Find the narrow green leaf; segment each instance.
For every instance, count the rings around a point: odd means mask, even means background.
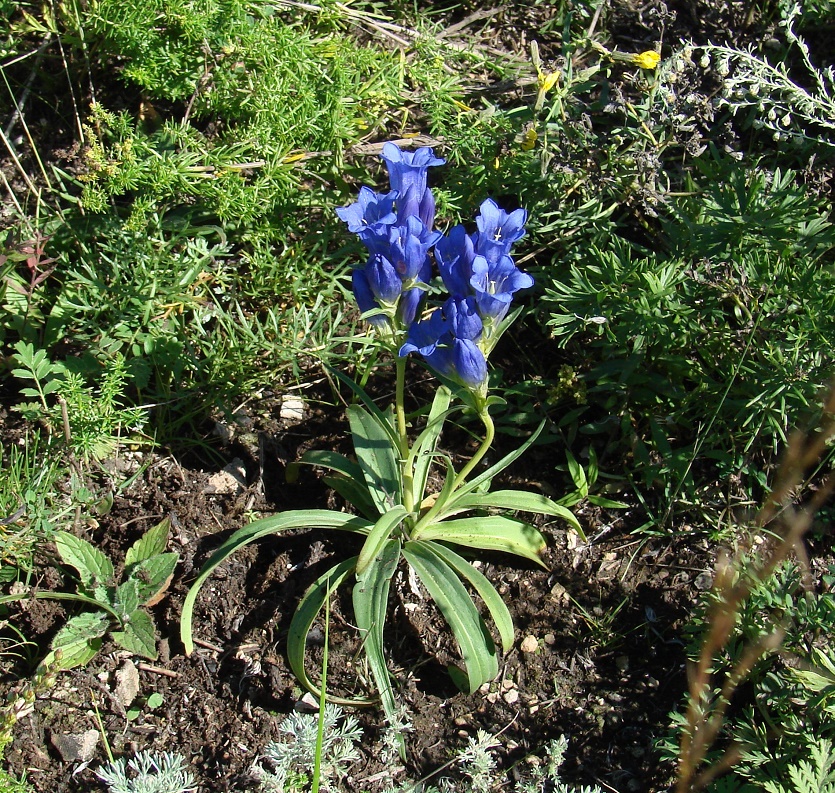
[[[483,485],[488,484],[495,476],[506,468],[517,459],[534,443],[541,433],[545,426],[546,420],[544,419],[538,427],[524,443],[517,449],[506,456],[472,480],[468,482],[456,491],[456,497],[465,495],[471,492],[475,491]]]
[[[589,487],[585,472],[583,468],[570,451],[566,451],[566,456],[570,474],[573,482],[577,489],[577,493],[583,498],[587,498],[589,491]]]
[[[356,569],[358,579],[362,577],[369,565],[378,555],[394,530],[404,519],[409,512],[401,505],[397,505],[394,509],[382,516],[368,534],[358,558]]]
[[[447,470],[445,479],[441,491],[435,495],[434,500],[426,511],[424,512],[416,525],[415,530],[419,530],[419,527],[430,524],[436,521],[441,513],[445,508],[451,495],[456,475],[451,459],[445,455],[440,455],[442,460],[445,462]]]
[[[170,521],[167,517],[150,529],[129,548],[125,556],[125,567],[128,572],[130,567],[153,556],[161,554],[165,552],[168,542],[170,530]]]
[[[487,550],[502,551],[529,559],[544,567],[539,555],[544,549],[546,545],[544,538],[534,527],[522,521],[502,516],[486,516],[452,520],[414,528],[412,538],[416,540],[435,540]]]
[[[152,617],[147,612],[140,610],[135,610],[123,631],[117,631],[110,633],[113,640],[122,647],[132,653],[154,661],[157,657],[156,640],[156,632]]]
[[[402,553],[425,586],[451,628],[462,656],[467,675],[468,686],[467,691],[472,694],[484,683],[494,679],[498,673],[498,663],[495,645],[483,620],[454,569],[450,567],[429,543],[411,541],[404,546]]]
[[[374,523],[379,518],[379,512],[371,497],[364,479],[358,480],[349,479],[339,475],[322,477],[323,481],[340,495],[345,501],[353,506],[365,517]]]
[[[55,535],[55,544],[63,562],[73,567],[78,571],[81,582],[88,589],[92,589],[99,585],[110,583],[114,575],[114,569],[112,563],[103,553],[88,542],[65,531],[57,531]]]
[[[367,534],[373,524],[364,518],[328,510],[290,510],[256,521],[237,531],[218,548],[204,565],[184,600],[181,618],[181,638],[187,656],[193,651],[193,641],[191,631],[194,604],[204,582],[217,566],[226,560],[231,554],[250,543],[267,535],[297,528],[318,528],[342,530]]]
[[[310,450],[305,452],[299,461],[292,465],[296,466],[303,464],[325,468],[335,471],[351,479],[363,481],[363,474],[362,470],[357,462],[339,453],[327,450]]]
[[[391,577],[396,569],[401,554],[401,544],[399,539],[389,539],[379,550],[368,565],[363,575],[358,575],[352,594],[356,622],[362,636],[363,648],[378,690],[384,711],[391,724],[398,710],[385,658],[383,638]],[[405,745],[401,742],[401,754],[405,752]]]
[[[120,621],[120,616],[106,600],[98,600],[92,597],[80,594],[56,592],[44,591],[37,591],[33,592],[27,592],[4,596],[0,597],[0,604],[32,598],[33,599],[63,600],[79,602],[100,609],[108,614],[116,622]]]
[[[308,677],[305,666],[305,654],[307,638],[313,623],[326,601],[331,595],[356,568],[356,555],[336,565],[321,576],[310,586],[302,598],[289,626],[287,641],[288,663],[302,686],[317,697],[321,697],[321,691]],[[351,700],[329,697],[329,701],[343,705],[359,706],[371,703],[364,700]]]
[[[362,387],[342,372],[337,369],[327,366],[327,371],[349,387],[351,391],[355,394],[379,423],[386,431],[394,445],[396,446],[398,441],[396,431],[392,423],[385,413],[379,408],[370,396]]]
[[[372,499],[380,514],[384,514],[397,504],[401,503],[400,470],[397,450],[386,431],[374,416],[358,405],[351,405],[347,409],[356,454]]]
[[[435,456],[435,451],[447,417],[453,412],[462,408],[458,407],[449,409],[451,398],[451,390],[444,386],[438,386],[427,420],[425,427],[413,444],[406,467],[414,471],[413,479],[414,485],[414,502],[419,504],[425,494],[426,485],[431,464]]]
[[[562,518],[582,534],[581,526],[572,512],[567,508],[541,494],[524,491],[508,490],[502,490],[489,493],[471,493],[454,501],[454,505],[441,512],[439,519],[471,509],[482,509],[493,508],[529,512]]]
[[[430,541],[426,543],[439,557],[461,577],[466,579],[475,589],[486,605],[497,628],[501,639],[503,652],[507,653],[513,646],[515,631],[511,615],[507,606],[490,581],[470,563],[449,548],[439,543]]]

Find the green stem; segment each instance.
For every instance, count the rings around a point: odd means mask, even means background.
[[[465,483],[467,478],[482,459],[491,446],[495,436],[495,429],[493,421],[486,406],[482,408],[479,416],[484,424],[485,430],[485,436],[482,444],[470,460],[458,474],[453,484],[452,493]]]
[[[405,380],[406,358],[397,356],[396,361],[396,388],[395,403],[403,495],[403,504],[409,513],[414,512],[413,473],[408,464],[410,448],[407,432],[404,400],[405,402]]]

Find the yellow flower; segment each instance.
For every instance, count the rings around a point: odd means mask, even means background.
[[[559,78],[559,72],[555,72],[545,73],[540,71],[538,74],[538,87],[541,92],[546,93],[553,88]]]
[[[642,69],[649,70],[655,69],[658,65],[661,59],[660,54],[652,50],[648,50],[631,56],[631,62]]]
[[[532,128],[526,131],[520,143],[520,148],[524,151],[530,151],[535,145],[538,138],[538,134],[535,129]]]

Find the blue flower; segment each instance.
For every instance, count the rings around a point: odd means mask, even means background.
[[[509,254],[511,246],[525,234],[524,225],[527,219],[527,211],[521,208],[509,213],[505,212],[491,199],[487,199],[480,205],[480,213],[476,219],[478,230],[475,242],[476,253],[485,257],[490,263],[494,263],[504,256]]]
[[[478,389],[486,383],[487,377],[486,359],[477,342],[481,335],[483,327],[473,298],[460,299],[452,297],[441,307],[432,312],[429,317],[411,325],[406,342],[399,351],[400,357],[416,351],[424,358],[428,365],[440,374],[451,378],[472,389]]]
[[[413,152],[403,152],[394,143],[388,142],[383,147],[381,156],[387,166],[392,189],[398,193],[397,208],[397,222],[402,222],[407,218],[413,216],[419,217],[427,228],[431,228],[434,224],[435,203],[431,192],[427,187],[427,168],[444,164],[445,160],[434,156],[433,149],[424,146]]]
[[[470,294],[470,280],[472,276],[472,263],[475,256],[474,243],[461,224],[451,229],[447,235],[439,240],[435,247],[435,255],[443,281],[452,296],[459,297],[464,297]]]
[[[514,294],[518,291],[532,286],[534,282],[533,278],[516,267],[509,255],[503,255],[492,263],[485,256],[477,255],[473,261],[470,282],[480,314],[484,318],[499,322],[507,313]]]
[[[353,233],[359,233],[369,228],[394,223],[397,217],[394,211],[394,202],[398,195],[396,191],[392,191],[386,194],[378,194],[368,187],[362,186],[357,201],[347,207],[335,209],[337,216],[348,224],[348,230]]]

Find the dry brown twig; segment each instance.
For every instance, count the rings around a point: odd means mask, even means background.
[[[713,585],[716,600],[708,616],[709,631],[703,643],[698,661],[690,670],[689,701],[680,749],[676,793],[694,793],[705,788],[712,780],[729,769],[740,757],[740,746],[731,745],[717,763],[701,769],[708,750],[718,738],[732,695],[760,657],[779,648],[785,632],[779,625],[768,635],[746,648],[741,659],[725,679],[717,697],[711,702],[709,693],[713,690],[711,670],[716,654],[729,642],[741,607],[756,586],[769,578],[781,562],[794,552],[804,572],[808,586],[808,561],[802,539],[810,527],[815,514],[829,498],[835,488],[835,472],[830,471],[806,505],[797,509],[793,504],[806,481],[806,473],[819,464],[829,443],[835,436],[835,383],[824,402],[823,417],[817,429],[809,433],[797,430],[790,439],[770,494],[755,520],[755,528],[768,531],[773,540],[762,554],[760,564],[748,575],[740,576],[738,561],[723,553],[717,561]]]

